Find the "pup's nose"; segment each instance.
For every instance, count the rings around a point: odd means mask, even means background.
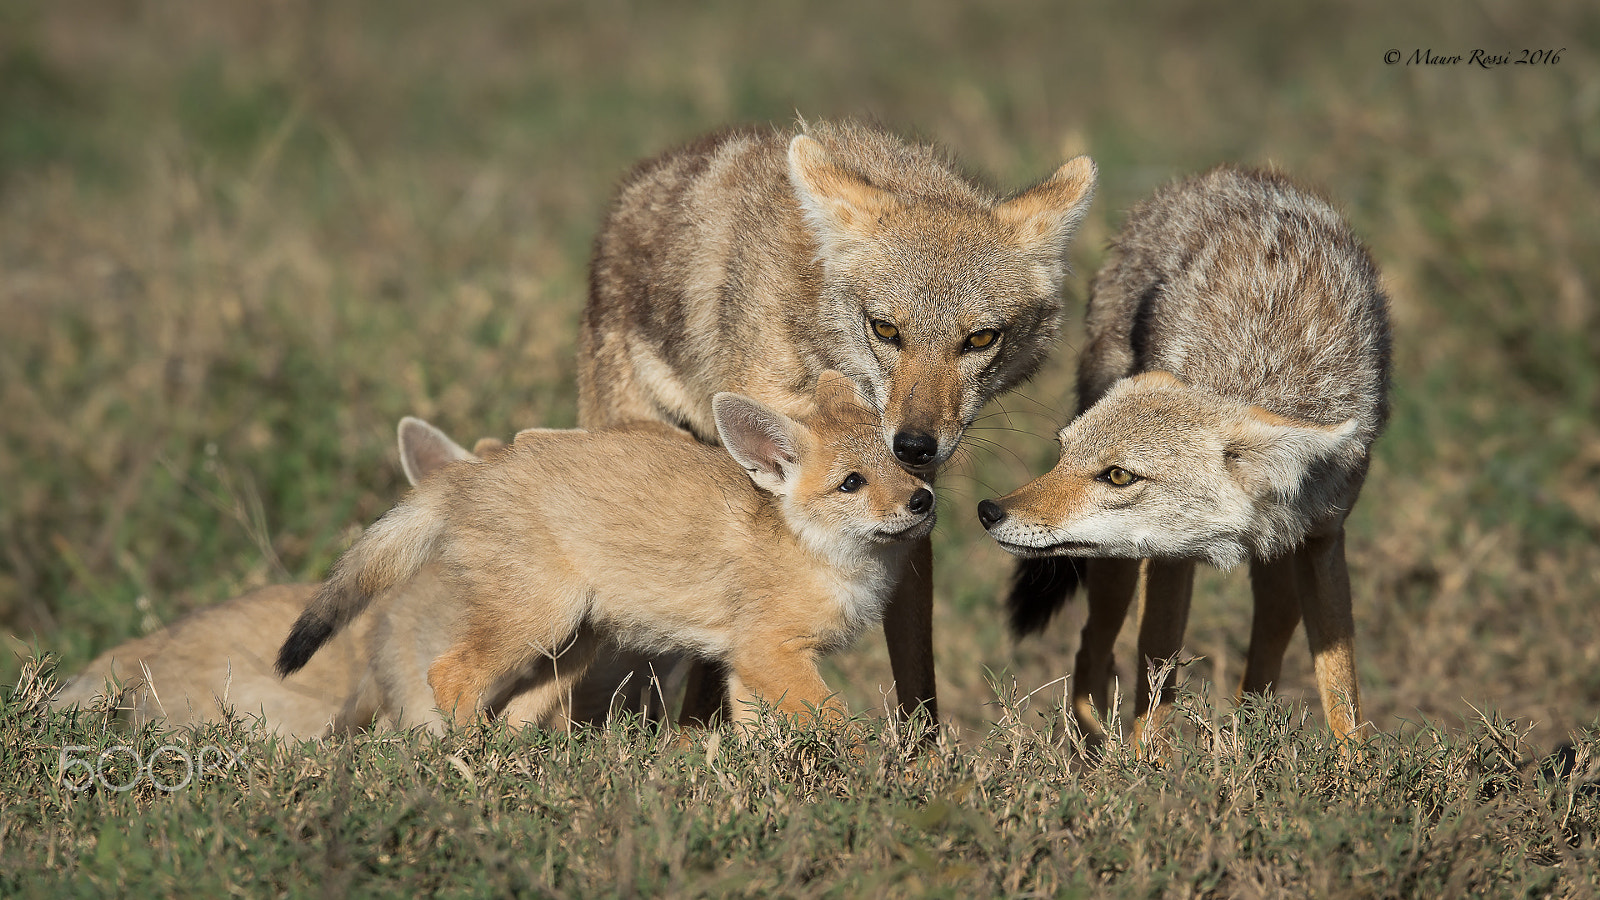
[[[934,459],[938,451],[938,440],[931,435],[920,432],[901,431],[895,434],[891,447],[897,459],[905,465],[916,467],[926,466]]]
[[[1007,513],[999,504],[992,500],[986,499],[978,503],[978,515],[981,523],[987,530],[1006,518]]]
[[[908,501],[909,512],[920,515],[932,509],[934,502],[934,495],[928,488],[922,488],[915,491]]]

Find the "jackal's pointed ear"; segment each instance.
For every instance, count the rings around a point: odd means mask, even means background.
[[[995,215],[1014,229],[1020,242],[1025,246],[1038,247],[1061,253],[1085,216],[1094,196],[1097,179],[1096,166],[1088,156],[1079,156],[1067,162],[1048,179],[996,207]]]
[[[875,187],[855,172],[839,164],[818,140],[801,133],[791,140],[788,156],[790,179],[805,218],[822,245],[825,252],[836,243],[867,232],[894,202],[891,196]]]
[[[1282,417],[1252,405],[1224,426],[1224,449],[1229,470],[1253,497],[1273,493],[1292,496],[1297,493],[1308,472],[1320,462],[1362,453],[1359,423],[1353,418],[1337,425],[1323,426]]]
[[[801,452],[803,426],[781,413],[753,399],[737,393],[721,392],[713,396],[713,412],[720,439],[727,451],[748,473],[757,486],[766,491],[780,495],[787,493],[790,480],[798,469]]]
[[[454,461],[475,458],[473,454],[457,444],[438,428],[418,418],[407,416],[400,421],[398,428],[398,441],[403,471],[410,484],[415,485],[428,475]]]

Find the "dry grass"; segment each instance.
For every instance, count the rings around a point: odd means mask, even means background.
[[[72,668],[111,643],[262,582],[317,578],[356,529],[392,504],[403,482],[391,448],[394,421],[418,413],[463,439],[573,421],[572,355],[589,241],[613,183],[634,159],[728,122],[865,114],[947,145],[974,170],[1009,189],[1044,175],[1067,153],[1092,153],[1103,187],[1075,251],[1071,310],[1124,210],[1158,182],[1221,161],[1275,164],[1327,190],[1373,247],[1394,297],[1396,410],[1351,527],[1360,663],[1368,715],[1386,735],[1460,729],[1478,707],[1533,725],[1528,746],[1546,750],[1600,719],[1600,297],[1600,14],[1583,2],[1317,6],[1155,4],[1113,15],[1032,2],[924,4],[908,16],[872,3],[785,7],[483,2],[455,12],[427,5],[214,2],[140,5],[66,0],[0,10],[0,559],[0,675],[11,681],[32,649],[51,648]],[[982,755],[1007,715],[996,694],[1045,686],[1068,671],[1081,609],[1071,608],[1044,639],[1011,646],[996,601],[1010,562],[980,534],[971,507],[1045,469],[1071,401],[1072,337],[1047,372],[995,409],[942,489],[937,636],[941,702],[963,745]],[[1249,616],[1242,576],[1204,576],[1188,634],[1198,683],[1237,678]],[[1481,48],[1567,47],[1558,65],[1494,68],[1384,66],[1385,50]],[[857,708],[879,708],[888,665],[875,639],[837,658],[829,675]],[[1304,649],[1291,651],[1283,693],[1315,703]]]
[[[438,739],[380,733],[292,747],[254,738],[237,721],[184,733],[106,731],[98,715],[52,716],[39,705],[47,686],[30,671],[0,706],[0,789],[12,797],[0,814],[0,890],[9,895],[55,893],[65,872],[82,893],[174,896],[445,893],[464,895],[644,896],[1593,896],[1600,884],[1593,839],[1600,824],[1600,732],[1588,731],[1564,754],[1541,761],[1530,755],[1523,728],[1491,715],[1458,730],[1412,728],[1371,742],[1353,769],[1300,709],[1265,703],[1224,711],[1189,693],[1179,703],[1188,724],[1157,769],[1115,739],[1093,765],[1084,760],[1080,734],[1037,726],[1050,704],[1006,695],[994,726],[974,742],[921,745],[879,720],[860,723],[863,743],[770,721],[746,744],[726,733],[694,733],[681,742],[625,723],[572,736],[471,727]],[[238,757],[183,784],[189,760],[218,746]],[[147,759],[167,793],[131,772],[130,752]],[[89,786],[82,761],[101,759],[99,774],[112,789]]]

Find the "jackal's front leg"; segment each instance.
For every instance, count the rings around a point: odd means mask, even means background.
[[[1091,743],[1098,743],[1105,738],[1104,725],[1110,708],[1109,687],[1114,665],[1114,646],[1138,584],[1141,561],[1136,559],[1109,559],[1096,558],[1087,561],[1085,577],[1088,601],[1088,616],[1083,629],[1072,681],[1073,712],[1078,726]]]
[[[1139,752],[1147,756],[1159,756],[1152,737],[1168,714],[1177,694],[1176,680],[1170,678],[1157,689],[1151,684],[1151,671],[1174,659],[1181,650],[1191,603],[1195,564],[1192,560],[1152,560],[1147,563],[1145,585],[1145,601],[1142,608],[1138,641],[1139,659],[1133,737]]]
[[[1291,553],[1274,560],[1253,560],[1249,566],[1253,601],[1252,629],[1247,659],[1239,690],[1240,700],[1245,693],[1266,693],[1278,683],[1286,650],[1301,619],[1301,587],[1298,580],[1295,554]]]
[[[1344,550],[1344,533],[1342,527],[1332,535],[1310,537],[1295,552],[1302,612],[1324,711],[1334,732],[1348,751],[1352,741],[1359,736],[1362,721],[1358,686],[1354,660],[1354,627],[1350,590]]]
[[[937,723],[938,714],[933,653],[933,583],[931,538],[922,538],[911,547],[899,580],[885,610],[883,624],[900,714],[908,718],[919,706],[927,711],[930,723]]]

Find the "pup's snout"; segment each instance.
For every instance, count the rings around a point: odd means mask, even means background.
[[[1007,514],[1004,508],[991,499],[984,499],[978,505],[978,514],[981,524],[987,529],[991,528],[1006,518]]]
[[[935,499],[934,495],[928,488],[919,488],[910,498],[908,502],[908,509],[914,514],[920,515],[927,512],[933,508]]]
[[[939,450],[937,438],[927,433],[911,431],[900,431],[895,434],[892,443],[892,449],[896,457],[902,464],[913,467],[925,467],[935,459]]]

